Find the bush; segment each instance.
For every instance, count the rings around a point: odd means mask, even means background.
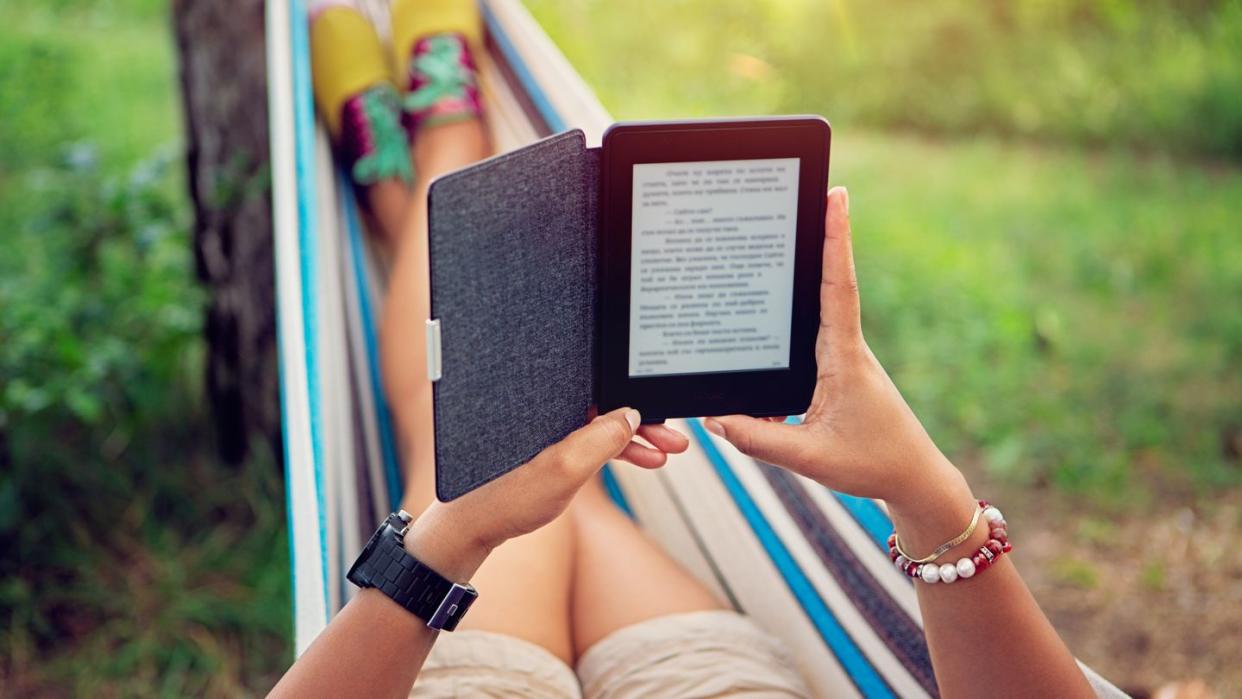
[[[0,261],[0,542],[0,639],[9,686],[58,686],[81,693],[235,692],[239,676],[253,682],[281,664],[289,621],[287,557],[279,469],[270,462],[256,462],[234,472],[212,460],[207,416],[201,406],[202,342],[199,337],[203,299],[191,269],[185,202],[169,166],[177,161],[175,150],[149,159],[118,180],[100,175],[92,146],[80,144],[68,148],[56,166],[28,174],[5,217],[6,253]]]
[[[0,420],[25,424],[74,422],[89,430],[105,424],[115,441],[126,442],[135,417],[164,413],[173,394],[167,387],[195,363],[194,350],[201,320],[201,294],[193,282],[182,204],[170,194],[166,174],[170,157],[163,156],[140,165],[123,181],[100,182],[92,147],[82,144],[70,148],[57,168],[36,173],[29,196],[47,204],[34,212],[13,235],[0,282],[0,302],[6,310],[0,318],[0,385]]]

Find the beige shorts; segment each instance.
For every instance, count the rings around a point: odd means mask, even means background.
[[[767,697],[783,699],[809,697],[809,691],[779,642],[742,615],[729,611],[708,611],[673,615],[643,622],[617,631],[592,646],[580,660],[575,671],[542,647],[513,637],[495,633],[469,630],[440,635],[410,695],[416,699],[451,697],[497,697],[527,699],[625,699],[641,697]]]

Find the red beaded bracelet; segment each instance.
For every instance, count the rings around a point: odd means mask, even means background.
[[[988,523],[990,537],[973,555],[960,558],[956,563],[916,563],[909,560],[898,551],[895,531],[888,539],[890,558],[897,568],[913,579],[919,579],[928,584],[939,582],[952,583],[959,579],[969,578],[987,569],[1004,554],[1012,551],[1012,546],[1008,540],[1007,523],[998,509],[990,505],[984,500],[980,500],[979,505],[983,510],[982,515]]]

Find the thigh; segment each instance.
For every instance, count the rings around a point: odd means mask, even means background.
[[[533,533],[509,541],[497,548],[482,565],[471,581],[479,591],[479,597],[461,623],[459,629],[488,631],[512,636],[538,645],[568,664],[574,659],[570,621],[571,578],[573,574],[574,530],[568,515],[562,516]],[[410,459],[403,508],[416,515],[434,500],[434,461]]]
[[[574,648],[579,657],[604,637],[620,629],[658,617],[687,612],[722,609],[723,605],[707,588],[667,554],[612,503],[597,479],[585,487],[575,500],[570,510],[575,527],[574,569],[572,599],[572,616]]]
[[[572,575],[573,529],[567,517],[562,517],[532,533],[507,542],[494,551],[478,572],[472,582],[479,591],[479,598],[463,621],[460,628],[484,630],[513,636],[541,646],[566,663],[571,663],[573,659],[569,601]]]
[[[426,368],[425,321],[430,315],[427,203],[427,193],[430,182],[437,176],[472,163],[488,155],[488,146],[482,122],[476,119],[420,130],[411,152],[417,176],[403,223],[390,239],[394,258],[381,318],[381,360],[385,389],[405,455],[413,452],[420,462],[432,458],[432,391]]]

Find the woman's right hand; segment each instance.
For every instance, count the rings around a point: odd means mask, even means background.
[[[865,343],[859,323],[859,300],[852,259],[847,193],[838,187],[829,193],[821,292],[821,323],[817,343],[818,380],[812,401],[802,424],[794,425],[742,416],[708,419],[705,426],[753,457],[804,474],[833,489],[885,500],[903,548],[924,556],[963,531],[978,507],[961,473],[941,454]],[[917,584],[921,615],[940,693],[945,696],[1013,696],[1035,692],[1058,697],[1094,697],[1090,685],[1008,561],[1002,560],[1000,567],[968,585]],[[1024,658],[1007,673],[980,684],[977,659],[991,656]],[[977,548],[989,534],[985,526],[939,560],[948,562]],[[984,608],[992,625],[983,636],[970,622]]]
[[[705,427],[752,457],[798,472],[834,489],[856,495],[884,499],[891,507],[913,511],[931,500],[952,499],[969,502],[969,491],[961,475],[940,452],[864,341],[860,323],[860,304],[852,254],[847,191],[839,186],[828,193],[821,287],[821,322],[816,347],[818,378],[812,401],[801,425],[738,415],[706,419]]]

